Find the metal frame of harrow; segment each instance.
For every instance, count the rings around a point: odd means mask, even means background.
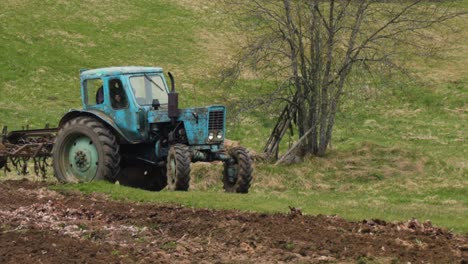
[[[50,164],[46,161],[51,157],[53,144],[57,133],[57,128],[48,128],[47,124],[45,129],[41,129],[29,130],[28,126],[27,128],[22,130],[7,132],[7,127],[3,127],[0,143],[4,146],[0,150],[0,161],[3,159],[5,163],[4,168],[4,172],[11,172],[9,165],[10,164],[15,168],[18,175],[25,175],[29,173],[28,168],[28,162],[32,159],[34,163],[34,173],[38,176],[46,177],[47,169]]]

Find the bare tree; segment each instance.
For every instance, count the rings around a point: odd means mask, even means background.
[[[279,143],[287,131],[294,123],[301,138],[298,148],[301,155],[311,154],[320,156],[324,155],[331,141],[335,118],[341,98],[346,87],[346,82],[354,67],[369,67],[375,63],[392,65],[399,52],[409,45],[418,45],[416,36],[425,30],[461,14],[454,11],[448,5],[419,0],[389,1],[352,0],[239,0],[230,2],[231,11],[237,11],[243,18],[242,27],[246,32],[247,44],[243,49],[239,60],[229,72],[232,76],[239,76],[242,69],[248,67],[261,73],[264,78],[276,78],[286,80],[281,89],[293,90],[288,93],[281,93],[281,99],[287,102],[267,143],[264,152],[277,158]]]

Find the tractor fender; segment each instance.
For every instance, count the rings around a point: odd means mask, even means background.
[[[131,140],[118,128],[113,119],[108,116],[104,113],[100,111],[90,110],[84,111],[86,110],[78,110],[72,109],[64,115],[61,119],[59,123],[59,130],[67,122],[72,119],[81,116],[87,116],[92,117],[100,121],[110,129],[112,130],[120,143],[138,143]]]

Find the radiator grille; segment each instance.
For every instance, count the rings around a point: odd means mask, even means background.
[[[223,130],[224,116],[224,111],[213,111],[209,112],[209,130]]]

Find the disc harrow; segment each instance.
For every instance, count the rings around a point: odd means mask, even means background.
[[[5,173],[10,172],[14,169],[18,175],[26,175],[30,172],[29,167],[31,160],[33,164],[33,170],[36,175],[45,178],[47,173],[47,168],[51,165],[47,160],[51,157],[53,145],[57,131],[57,128],[49,128],[47,124],[45,129],[35,129],[31,130],[27,127],[22,130],[8,132],[6,127],[3,128],[0,140],[0,169],[3,168]]]

